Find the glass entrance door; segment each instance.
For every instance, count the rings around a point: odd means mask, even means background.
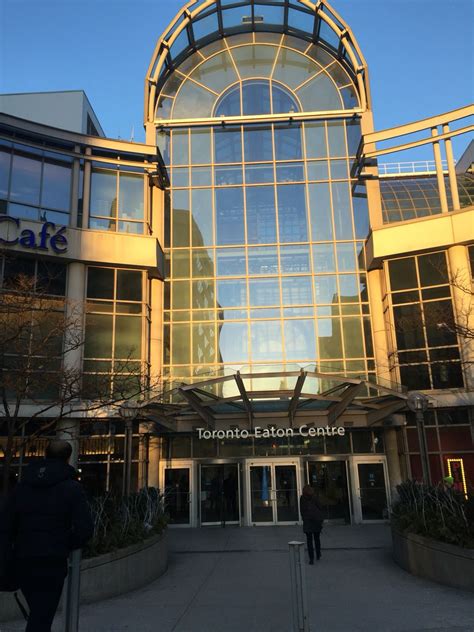
[[[355,462],[356,467],[358,494],[358,501],[361,521],[375,521],[386,520],[388,517],[388,498],[384,462]]]
[[[251,521],[254,525],[263,524],[288,524],[297,523],[299,519],[298,498],[298,480],[296,464],[278,463],[269,463],[255,464],[251,463],[248,470],[249,474],[250,516]]]
[[[311,461],[307,463],[307,470],[308,482],[315,490],[318,499],[324,511],[326,520],[344,520],[344,522],[349,524],[351,520],[350,511],[347,478],[347,472],[346,461],[340,460],[332,461]]]
[[[238,464],[202,464],[200,467],[200,520],[201,524],[216,524],[239,523],[240,519],[240,512],[239,473]]]
[[[189,525],[191,516],[190,507],[190,467],[183,467],[179,468],[164,468],[164,501],[165,511],[168,512],[170,524]]]

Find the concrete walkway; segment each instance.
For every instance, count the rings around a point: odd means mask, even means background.
[[[164,576],[144,589],[109,601],[82,607],[80,632],[288,632],[292,631],[288,550],[287,541],[303,537],[298,527],[224,528],[202,529],[172,529],[169,533],[171,551],[169,569]],[[328,526],[322,531],[323,556],[320,562],[306,568],[311,624],[311,632],[453,632],[457,631],[474,632],[474,594],[444,587],[412,576],[396,566],[391,559],[389,527],[380,525],[352,526]],[[18,625],[0,626],[1,632],[22,630]]]

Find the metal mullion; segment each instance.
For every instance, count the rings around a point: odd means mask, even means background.
[[[321,68],[321,70],[316,73],[312,75],[307,79],[305,80],[300,84],[292,91],[297,92],[306,85],[312,81],[318,76],[325,72],[325,69]]]
[[[242,78],[239,71],[237,64],[232,53],[232,49],[236,47],[229,47],[228,43],[226,39],[224,39],[225,45],[226,45],[226,49],[229,54],[232,63],[236,72],[236,74],[238,78],[238,82],[240,83],[242,82]],[[242,112],[242,107],[241,110]]]
[[[203,84],[189,76],[187,78],[180,87],[179,90],[181,90],[182,86],[184,86],[187,80],[210,92],[216,96],[217,97],[221,96],[216,92],[210,88],[209,88]]]
[[[113,392],[114,384],[115,358],[115,352],[116,330],[117,307],[116,303],[117,299],[117,277],[118,271],[115,267],[114,272],[114,286],[113,290],[112,311],[112,340],[111,363],[111,372],[109,385],[111,386],[111,393]]]
[[[353,246],[356,239],[356,231],[353,200],[352,189],[350,185],[349,155],[349,152],[347,136],[348,136],[347,129],[347,122],[345,118],[342,121],[344,132],[345,158],[347,172],[349,175],[349,180],[348,184],[349,188],[350,206],[351,217],[352,223],[352,236]],[[359,305],[361,302],[360,295],[359,297]],[[328,166],[331,168],[331,165]],[[358,273],[358,267],[357,270]]]

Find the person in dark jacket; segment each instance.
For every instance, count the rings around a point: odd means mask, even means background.
[[[0,524],[0,541],[4,548],[13,545],[15,570],[18,582],[28,604],[30,612],[26,632],[50,632],[55,613],[60,599],[67,570],[67,559],[71,551],[83,547],[93,534],[93,523],[89,507],[81,485],[77,480],[76,470],[68,464],[73,449],[68,442],[56,440],[48,443],[45,460],[33,462],[27,467],[21,481],[16,486],[3,509]]]
[[[323,511],[314,493],[314,489],[309,485],[305,485],[303,489],[303,493],[300,499],[300,511],[303,522],[303,530],[306,535],[309,560],[310,565],[314,565],[314,549],[316,549],[316,556],[317,560],[321,560],[321,551],[320,536],[324,519]],[[314,548],[313,546],[314,539]]]

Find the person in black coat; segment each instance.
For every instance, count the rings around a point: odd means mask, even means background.
[[[324,519],[323,511],[314,493],[314,489],[309,485],[305,485],[303,489],[303,493],[300,499],[300,511],[303,522],[303,530],[306,535],[309,560],[310,565],[314,565],[314,548],[316,549],[316,556],[317,560],[321,560],[321,552],[320,535]],[[313,546],[314,539],[314,547]]]
[[[14,566],[17,580],[28,604],[30,612],[26,632],[50,632],[55,613],[60,599],[67,570],[67,558],[72,550],[82,548],[92,536],[94,527],[88,503],[81,485],[77,480],[76,470],[68,464],[72,451],[71,445],[65,441],[56,440],[48,443],[45,460],[33,462],[27,467],[21,480],[12,492],[3,508],[0,518],[0,550],[6,560],[5,551],[13,546]]]

